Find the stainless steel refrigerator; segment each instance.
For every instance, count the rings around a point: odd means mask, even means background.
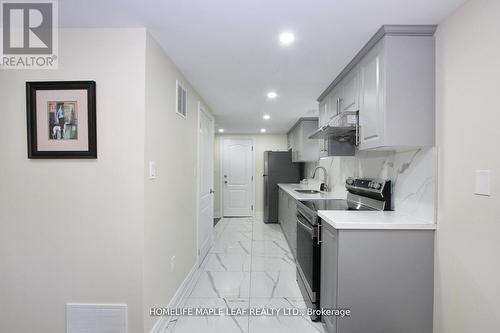
[[[289,152],[264,151],[264,206],[263,219],[264,223],[278,223],[278,183],[300,183],[301,167],[301,163],[292,163],[292,153]]]

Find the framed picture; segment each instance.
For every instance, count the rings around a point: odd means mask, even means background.
[[[96,115],[96,85],[94,81],[62,81],[58,82],[26,82],[27,98],[28,153],[29,159],[60,159],[97,158]]]

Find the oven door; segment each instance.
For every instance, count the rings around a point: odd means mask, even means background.
[[[318,235],[317,226],[313,226],[299,213],[297,217],[297,270],[300,278],[307,292],[307,298],[313,303],[317,303],[319,295],[320,269],[320,246],[318,242]],[[306,294],[302,296],[306,299]]]

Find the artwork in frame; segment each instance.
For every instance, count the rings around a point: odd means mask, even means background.
[[[27,100],[28,152],[28,158],[33,159],[97,159],[96,110],[96,83],[92,81],[55,81],[51,82],[26,82]]]

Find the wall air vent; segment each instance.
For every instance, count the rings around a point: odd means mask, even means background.
[[[111,332],[116,333],[128,333],[127,322],[127,304],[92,304],[68,303],[66,306],[66,320],[67,324],[66,333],[107,333]]]
[[[179,80],[177,80],[176,83],[176,113],[185,118],[186,118],[187,114],[187,89],[183,86]]]

